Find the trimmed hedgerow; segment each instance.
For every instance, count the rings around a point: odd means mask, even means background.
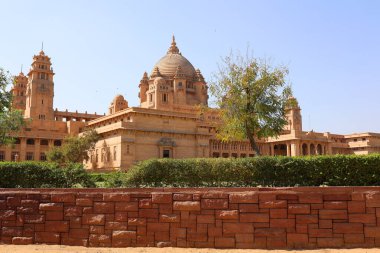
[[[128,187],[232,187],[269,186],[276,187],[299,186],[371,186],[380,185],[380,155],[339,155],[333,156],[291,157],[262,157],[233,159],[216,159],[212,158],[200,159],[159,159],[143,161],[136,165],[128,171],[122,185]]]
[[[84,169],[82,164],[70,164],[63,168],[54,163],[40,162],[0,162],[0,188],[63,188],[86,187],[95,187],[94,183]]]
[[[115,172],[99,173],[89,173],[89,175],[92,181],[95,182],[97,188],[118,188],[123,187],[125,178],[126,178],[126,173],[119,171]]]

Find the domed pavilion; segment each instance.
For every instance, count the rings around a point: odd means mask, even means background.
[[[208,105],[207,85],[199,69],[196,70],[192,64],[181,54],[176,44],[175,38],[173,35],[171,45],[166,53],[154,66],[149,77],[145,71],[139,85],[140,90],[139,94],[140,100],[140,106],[143,108],[151,108],[165,110],[172,110],[201,104],[202,105]]]

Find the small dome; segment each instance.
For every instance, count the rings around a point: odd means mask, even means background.
[[[154,79],[154,84],[157,85],[161,85],[166,84],[166,83],[165,79],[161,77],[158,77]]]
[[[124,95],[118,94],[114,97],[113,101],[125,100],[126,99],[122,96]]]

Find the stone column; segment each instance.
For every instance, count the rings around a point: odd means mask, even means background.
[[[35,139],[35,143],[34,147],[35,145],[34,149],[35,147],[34,154],[34,159],[35,161],[39,161],[40,159],[40,139]]]
[[[329,144],[327,144],[327,153],[328,155],[332,155],[333,154],[332,151],[332,146],[329,142]]]
[[[19,150],[15,150],[15,151],[19,151],[19,161],[23,161],[26,160],[26,153],[27,145],[26,143],[27,139],[25,138],[20,138],[20,142],[19,146],[20,148]]]
[[[12,150],[10,146],[11,145],[7,145],[6,147],[5,145],[5,161],[11,161],[11,154]]]
[[[287,150],[287,156],[291,156],[291,145],[290,144],[286,144]]]
[[[293,142],[294,143],[289,144],[291,145],[291,156],[298,156],[300,155],[299,150],[299,146],[298,144]]]

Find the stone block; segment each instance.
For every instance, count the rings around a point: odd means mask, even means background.
[[[320,210],[319,213],[319,218],[322,219],[348,219],[348,217],[347,210],[339,210],[331,209],[333,210],[326,209],[324,210]]]
[[[104,225],[105,223],[105,215],[103,214],[83,214],[82,219],[82,223],[86,225]]]
[[[130,195],[126,193],[104,193],[103,196],[103,201],[124,202],[129,202],[130,200]]]
[[[63,211],[63,204],[61,203],[41,203],[39,206],[39,210],[46,211]]]
[[[218,248],[235,248],[235,238],[225,237],[216,237],[215,240],[215,247]]]
[[[94,213],[105,214],[111,214],[115,212],[115,204],[112,202],[94,202]]]
[[[49,232],[35,232],[35,243],[50,243],[59,244],[60,242],[60,235],[59,233]]]
[[[173,210],[188,211],[200,211],[201,209],[200,202],[198,201],[174,201],[173,206]]]
[[[112,240],[117,239],[136,239],[136,231],[113,231],[112,236]]]
[[[252,224],[242,223],[224,223],[223,226],[223,233],[226,234],[238,234],[236,233],[245,234],[252,234],[254,230],[254,229]]]
[[[138,211],[138,202],[116,202],[115,205],[115,210],[118,211],[125,211],[123,212],[130,211]]]
[[[201,208],[204,209],[228,209],[228,200],[226,199],[202,199],[201,202]]]
[[[24,245],[33,244],[33,237],[13,237],[12,240],[12,244],[19,245]]]
[[[310,214],[310,205],[306,204],[289,204],[288,207],[288,214]]]
[[[69,222],[67,221],[46,221],[45,224],[45,231],[47,232],[51,231],[52,232],[68,232],[69,228]]]
[[[54,202],[71,202],[69,203],[75,202],[76,197],[75,194],[71,193],[60,193],[58,194],[52,194],[51,197],[51,201]]]
[[[152,203],[160,204],[167,203],[172,203],[173,200],[172,193],[152,193]]]
[[[232,203],[258,203],[258,194],[255,192],[251,192],[253,193],[247,192],[249,193],[230,193],[229,196],[229,202]]]
[[[240,216],[240,221],[243,222],[269,222],[269,214],[267,213],[241,213]]]
[[[220,210],[216,211],[216,215],[215,213],[217,219],[228,220],[237,220],[239,218],[239,214],[238,210]]]

